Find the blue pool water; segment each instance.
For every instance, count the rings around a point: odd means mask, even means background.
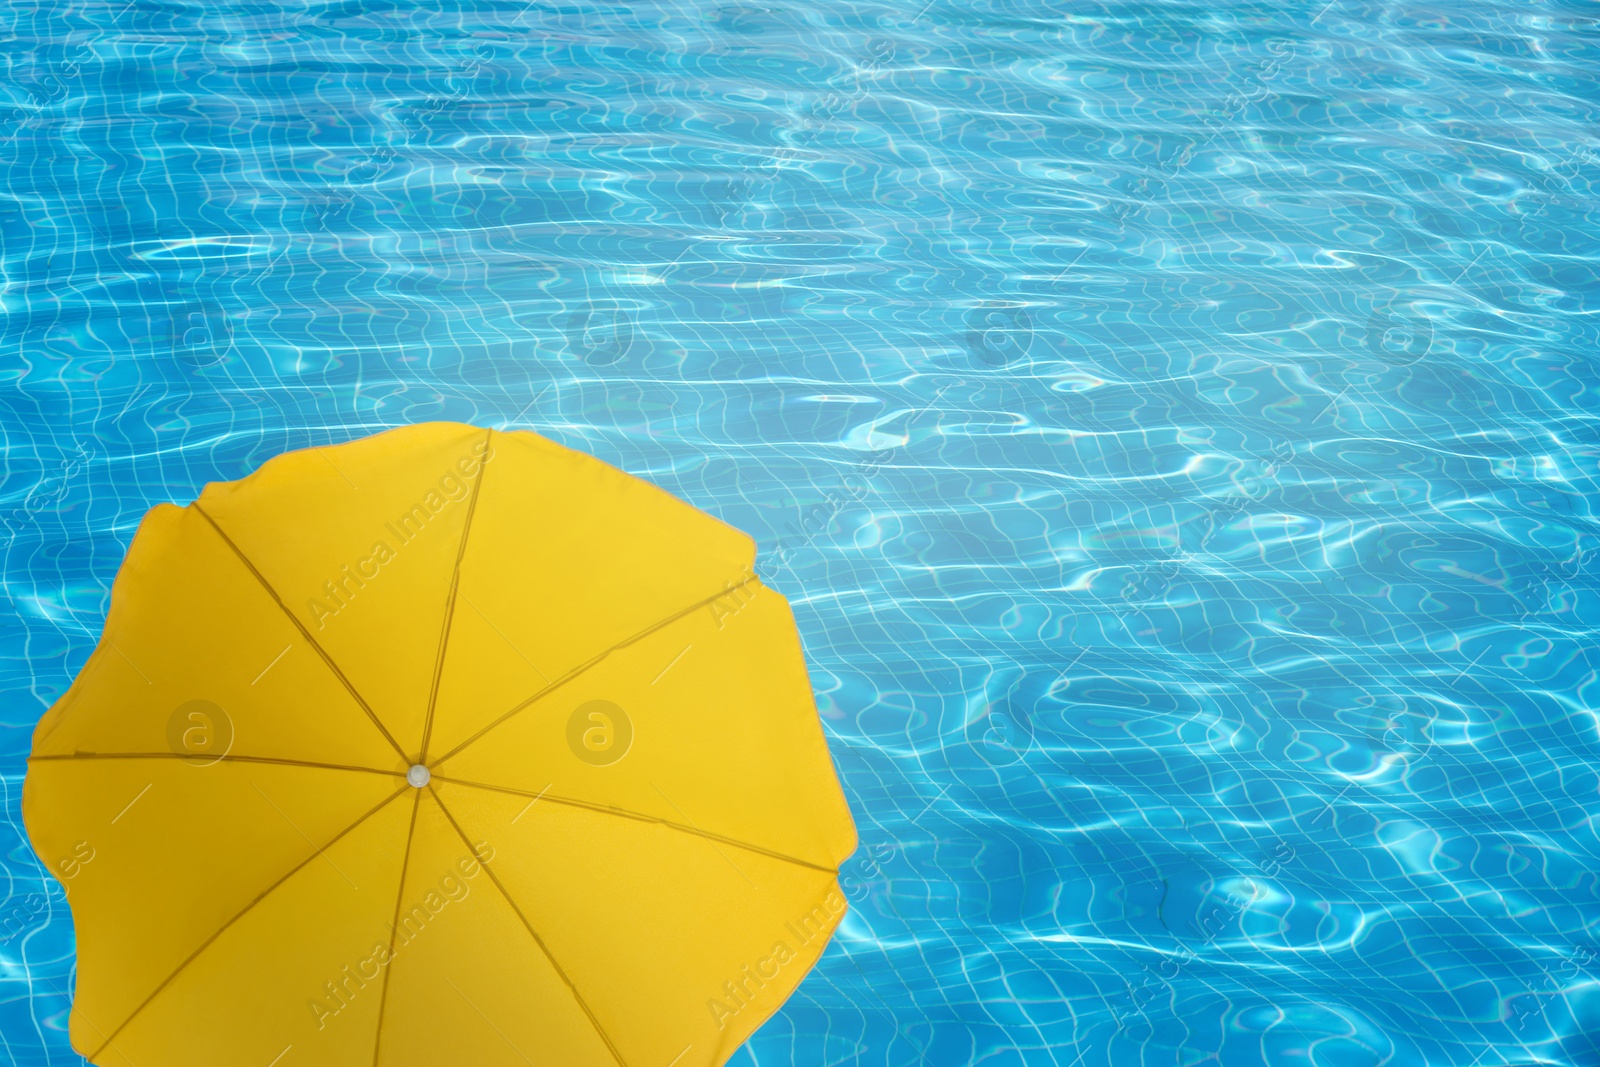
[[[756,536],[762,577],[792,600],[862,848],[844,870],[853,908],[824,960],[734,1065],[1407,1065],[1600,1064],[1599,532],[1593,510],[1600,465],[1600,75],[1600,11],[1582,3],[1324,0],[1284,4],[951,1],[598,5],[19,0],[0,9],[0,311],[3,806],[8,822],[0,912],[0,1047],[13,1065],[77,1063],[64,1034],[74,954],[70,916],[21,835],[17,801],[32,727],[94,648],[116,568],[145,509],[243,475],[275,453],[432,418],[533,429],[646,477]]]

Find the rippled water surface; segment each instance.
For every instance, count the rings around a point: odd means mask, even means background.
[[[733,1064],[802,1065],[1600,1064],[1597,717],[1600,230],[1600,10],[1580,3],[1040,3],[446,4],[17,1],[0,9],[0,290],[3,798],[10,824],[0,908],[0,1040],[12,1064],[70,1064],[71,918],[21,836],[17,799],[32,727],[95,646],[114,573],[145,509],[245,474],[275,453],[432,418],[533,429],[649,479],[756,536],[762,577],[792,600],[862,847],[844,870],[853,908],[821,965]]]

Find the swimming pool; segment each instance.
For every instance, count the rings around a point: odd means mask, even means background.
[[[115,569],[144,510],[244,474],[275,453],[432,418],[535,430],[649,479],[756,536],[762,577],[792,600],[862,847],[844,871],[852,910],[816,971],[732,1064],[1419,1064],[1600,1063],[1596,857],[1600,594],[1592,497],[1600,469],[1597,19],[1576,3],[1036,4],[976,2],[592,6],[359,1],[278,5],[115,0],[5,8],[0,209],[3,303],[4,807],[9,825],[0,911],[0,1040],[16,1065],[77,1063],[64,1034],[74,941],[59,887],[36,867],[21,830],[17,801],[32,727],[95,646]]]

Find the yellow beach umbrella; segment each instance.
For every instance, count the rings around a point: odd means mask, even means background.
[[[334,1067],[404,1065],[685,1067],[722,1063],[786,999],[818,957],[846,908],[836,872],[855,845],[854,827],[830,762],[788,604],[754,578],[751,539],[636,478],[535,435],[436,422],[276,458],[242,481],[210,485],[192,506],[158,505],[143,520],[116,581],[103,638],[77,680],[37,727],[22,807],[33,846],[68,890],[78,937],[77,988],[69,1027],[74,1048],[106,1067]]]

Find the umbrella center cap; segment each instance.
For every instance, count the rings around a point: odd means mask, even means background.
[[[410,785],[417,788],[421,788],[427,785],[432,777],[429,770],[425,765],[418,764],[410,766],[405,777]]]

